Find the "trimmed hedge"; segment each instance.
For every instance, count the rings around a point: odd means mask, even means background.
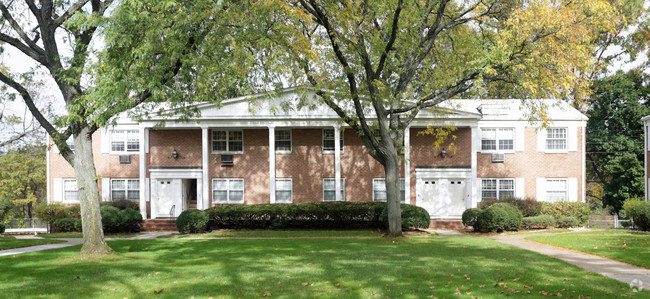
[[[644,201],[640,201],[629,207],[630,210],[628,214],[632,219],[633,224],[637,229],[645,231],[650,230],[650,202]]]
[[[483,210],[477,217],[477,224],[481,230],[494,231],[500,232],[506,230],[516,230],[521,227],[523,217],[521,211],[513,205],[506,203],[497,203]]]
[[[45,221],[50,224],[53,224],[55,220],[65,218],[80,219],[80,213],[79,206],[77,205],[69,207],[59,203],[53,204],[44,204],[37,206],[34,210],[35,215],[39,218]]]
[[[106,205],[115,207],[121,210],[127,209],[128,208],[132,209],[136,211],[139,211],[139,203],[135,201],[124,199],[120,200],[103,202],[99,203],[102,205]]]
[[[382,216],[386,207],[386,203],[376,202],[319,202],[317,203],[280,204],[238,205],[226,205],[216,206],[206,210],[209,217],[208,229],[224,228],[243,229],[313,228],[385,228],[385,222]],[[423,208],[402,204],[402,228],[419,227],[428,227],[430,219],[428,213]]]
[[[548,227],[552,227],[556,225],[556,221],[554,217],[550,215],[540,215],[538,216],[528,217],[524,217],[522,220],[522,227],[528,229],[544,229]]]
[[[429,227],[430,221],[430,216],[427,210],[423,208],[408,204],[400,204],[401,213],[402,229],[405,230],[410,230],[420,228],[425,228]],[[387,208],[382,210],[381,217],[385,228],[389,227],[388,226],[388,219]]]
[[[508,203],[518,208],[521,212],[524,217],[531,217],[540,215],[542,212],[542,203],[537,201],[533,199],[523,199],[511,197],[512,198],[494,199],[487,199],[482,201],[478,203],[478,208],[486,208],[491,206],[497,203]]]
[[[193,209],[189,209],[184,211],[180,214],[176,220],[176,225],[180,233],[186,233],[184,232],[195,233],[200,233],[205,231],[209,220],[208,215],[205,211],[201,210]]]
[[[53,222],[52,227],[54,231],[63,232],[74,232],[81,231],[82,229],[81,224],[81,220],[77,219],[69,218],[63,218],[61,219],[57,219]]]
[[[465,210],[462,215],[462,221],[464,226],[467,227],[471,226],[475,231],[479,231],[480,229],[478,225],[478,218],[480,214],[481,214],[483,210],[479,208],[472,208]]]
[[[102,219],[103,228],[105,233],[113,233],[130,232],[142,221],[142,217],[140,213],[132,209],[128,208],[121,210],[115,207],[106,205],[107,206],[101,206],[100,208]]]
[[[542,207],[542,214],[547,215],[553,216],[557,220],[564,216],[569,217],[575,217],[578,222],[577,226],[580,225],[584,225],[588,222],[590,213],[590,209],[588,203],[576,202],[556,202],[552,203],[548,202],[543,202]]]
[[[557,219],[556,227],[561,228],[566,228],[577,227],[581,224],[579,224],[579,220],[576,217],[568,216],[562,216]]]

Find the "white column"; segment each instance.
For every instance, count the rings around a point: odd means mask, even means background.
[[[275,126],[269,126],[269,179],[269,183],[270,203],[274,204],[276,199],[275,196],[275,182],[276,178],[275,155]]]
[[[410,181],[410,126],[405,129],[404,134],[404,169],[405,191],[405,201],[407,204],[411,204],[410,196],[411,192]]]
[[[145,153],[148,142],[145,142],[146,136],[146,132],[148,129],[144,127],[140,127],[139,132],[139,140],[140,144],[139,151],[139,198],[139,208],[143,219],[147,219],[146,203],[147,199],[147,195],[146,188],[147,188],[146,181],[146,153]]]
[[[335,201],[342,201],[341,194],[341,168],[340,157],[341,153],[340,134],[341,134],[339,124],[334,127],[334,134],[335,156]]]
[[[469,208],[476,207],[479,200],[479,189],[478,191],[479,184],[479,180],[477,176],[477,170],[478,164],[477,157],[478,149],[481,143],[480,136],[480,132],[477,125],[472,125],[471,128],[471,191],[471,198],[466,203],[466,207]]]
[[[209,143],[209,132],[208,127],[201,127],[202,131],[202,183],[202,200],[197,202],[197,209],[201,210],[205,210],[210,206],[209,199],[209,190],[211,182],[209,178]]]

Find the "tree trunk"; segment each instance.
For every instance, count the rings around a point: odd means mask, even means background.
[[[77,180],[78,193],[80,204],[84,242],[80,254],[87,254],[96,253],[103,254],[112,253],[112,249],[105,243],[101,218],[99,200],[99,193],[97,179],[92,150],[92,140],[88,128],[83,128],[78,134],[74,135],[75,152],[74,167]]]
[[[388,228],[390,237],[397,237],[402,236],[402,225],[400,199],[400,184],[399,167],[397,153],[396,151],[391,151],[385,159],[385,163],[384,167],[385,173],[385,178],[387,197],[387,210],[389,227]]]

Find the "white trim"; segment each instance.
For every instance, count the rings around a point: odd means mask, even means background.
[[[345,200],[345,198],[341,199],[340,197],[341,191],[341,187],[340,183],[341,179],[341,145],[340,141],[341,137],[340,127],[335,125],[334,130],[334,141],[335,149],[334,153],[335,157],[335,200],[340,201]]]
[[[271,126],[268,127],[269,133],[268,143],[269,145],[269,195],[271,204],[275,203],[276,199],[275,192],[276,177],[275,144],[275,127]]]
[[[276,130],[275,135],[274,142],[277,142],[278,135],[278,131],[288,131],[289,133],[289,145],[290,149],[288,150],[278,150],[276,145],[276,149],[275,153],[278,154],[291,154],[292,152],[293,146],[292,133],[292,129],[290,128],[277,128],[276,126],[275,132]]]
[[[52,199],[51,203],[52,202],[62,202],[63,194],[63,185],[62,178],[53,178]]]
[[[524,185],[525,179],[522,177],[518,177],[520,178],[515,178],[515,196],[516,198],[525,199],[525,190]]]
[[[411,196],[410,198],[411,191],[411,187],[410,160],[410,126],[405,128],[404,135],[404,174],[405,196],[405,203],[411,204]]]
[[[140,129],[140,137],[144,144],[141,144],[139,152],[139,185],[140,191],[139,208],[143,219],[147,219],[146,202],[147,198],[146,195],[146,188],[147,186],[145,178],[146,178],[146,163],[147,165],[146,156],[146,152],[148,148],[148,133],[149,129],[142,127]]]
[[[586,191],[587,186],[586,177],[586,127],[581,127],[581,129],[582,151],[580,155],[581,159],[581,197],[580,201],[585,203],[587,202]],[[644,164],[644,169],[646,168],[645,165],[647,164]]]
[[[346,201],[345,196],[345,178],[341,178],[340,177],[338,186],[337,186],[335,178],[323,178],[322,183],[323,183],[322,188],[323,202]],[[334,191],[335,193],[335,199],[332,201],[326,201],[325,198],[325,191]],[[334,190],[326,190],[325,187],[325,181],[327,180],[331,180],[335,183],[335,187]],[[341,197],[341,192],[343,192],[343,197]],[[336,196],[337,194],[338,192],[338,196]]]
[[[471,132],[471,167],[469,177],[465,177],[469,188],[468,193],[470,197],[466,202],[466,207],[469,208],[476,207],[480,198],[480,180],[477,178],[478,174],[478,151],[480,147],[481,139],[480,134],[480,130],[478,126],[471,126],[470,130]],[[428,174],[428,172],[421,172],[421,174],[418,174],[416,169],[416,179],[423,175]],[[462,170],[466,172],[468,170]]]
[[[101,181],[102,190],[101,193],[101,200],[104,202],[110,201],[112,200],[111,195],[111,179],[109,178],[102,178]]]
[[[512,191],[513,197],[517,198],[517,179],[515,178],[480,178],[481,180],[481,200],[483,200],[483,190],[484,192],[483,184],[484,186],[483,181],[486,180],[494,180],[495,182],[495,189],[493,189],[496,193],[496,197],[494,198],[499,199],[503,197],[499,195],[503,191]],[[512,181],[512,185],[513,183],[512,189],[508,189],[502,190],[500,186],[501,181]]]
[[[139,178],[110,178],[110,186],[109,191],[110,197],[110,201],[116,201],[113,197],[113,190],[114,192],[113,183],[115,181],[124,181],[124,186],[125,198],[123,199],[129,200],[128,195],[128,191],[133,191],[128,188],[129,181],[133,181],[138,180],[138,193],[142,193],[140,191],[141,186]],[[140,202],[140,199],[138,199],[138,202]],[[102,183],[104,183],[103,180]],[[138,195],[141,196],[141,194]]]
[[[515,127],[480,127],[480,141],[479,148],[481,153],[513,153],[516,151],[517,143],[517,138],[516,140],[517,135],[516,131],[517,131]],[[499,141],[501,141],[498,136],[499,134],[499,130],[510,130],[512,133],[512,149],[499,149]],[[484,132],[486,130],[494,130],[495,138],[494,137],[495,145],[495,149],[490,149],[484,150],[482,144]],[[488,139],[491,140],[493,139]],[[503,139],[506,140],[508,139]]]
[[[648,135],[648,127],[647,118],[650,116],[647,116],[641,119],[644,121],[644,176],[645,190],[645,200],[648,201],[649,197],[649,192],[648,188],[649,184],[648,172],[647,167],[648,169],[648,144],[649,140]],[[586,155],[586,150],[585,153]]]
[[[553,126],[555,127],[550,127],[544,130],[543,140],[543,144],[544,152],[547,153],[568,153],[569,149],[569,134],[570,130],[566,127],[557,127]],[[564,142],[565,148],[563,149],[548,149],[547,143],[549,139],[548,136],[548,130],[551,129],[564,129],[565,139],[564,137],[565,144]],[[552,140],[561,140],[561,138],[555,138]]]
[[[525,126],[521,125],[517,125],[516,127],[515,125],[515,151],[520,152],[524,152],[525,150],[525,133],[526,129]]]
[[[334,130],[332,131],[340,130],[342,125],[336,124],[332,126],[334,127],[334,129],[324,128],[322,129],[321,134],[321,145],[322,153],[325,154],[335,154],[335,150],[326,150],[324,146],[325,138],[325,131]],[[343,154],[345,149],[344,132],[343,130],[342,135],[340,131],[339,133],[340,153]],[[335,148],[336,150],[336,142],[334,139],[335,144]],[[336,135],[336,132],[333,133]]]
[[[202,133],[202,174],[201,172],[203,182],[209,182],[209,157],[211,144],[210,139],[210,133],[208,127],[201,127]],[[207,209],[210,205],[210,187],[207,183],[202,185],[202,197],[199,201],[197,195],[197,209],[202,210]]]
[[[567,199],[565,200],[572,202],[577,202],[578,200],[578,182],[577,178],[573,177],[569,177],[571,178],[567,178]]]
[[[101,153],[105,154],[109,154],[110,152],[111,147],[110,142],[110,131],[108,128],[104,128],[99,131],[101,132],[100,139],[100,145]]]
[[[539,178],[536,178],[536,201],[546,201],[546,193],[545,182],[545,178],[541,177],[537,177]]]
[[[210,152],[213,154],[243,154],[244,152],[245,141],[244,132],[244,128],[214,128],[210,130]],[[217,131],[222,131],[226,132],[226,151],[219,151],[214,149],[214,133]],[[242,146],[241,151],[234,151],[230,149],[230,132],[237,132],[237,131],[241,132],[242,138],[241,142]]]
[[[290,193],[290,199],[288,202],[280,202],[282,203],[293,203],[293,193],[294,195],[293,188],[293,182],[292,178],[276,178],[275,181],[276,186],[274,186],[274,192],[275,202],[273,203],[281,203],[279,202],[277,202],[277,197],[275,193],[279,191],[285,191],[283,192],[289,191]],[[291,188],[289,189],[278,189],[277,186],[277,182],[288,181],[290,184]]]
[[[577,131],[577,127],[575,126],[569,126],[567,129],[567,151],[572,152],[576,152],[577,150],[577,138],[578,140]]]
[[[140,133],[141,127],[134,127],[122,127],[111,129],[110,131],[108,143],[109,149],[109,154],[118,155],[130,155],[138,153],[143,146],[143,142],[144,136]],[[113,138],[116,131],[124,132],[124,138],[123,142],[124,150],[122,151],[113,150],[112,143],[113,145]],[[134,133],[137,137],[138,143],[138,150],[128,150],[128,141],[130,136],[131,138]]]
[[[245,204],[245,178],[224,178],[218,177],[220,178],[213,178],[211,181],[212,204]],[[214,194],[215,191],[226,191],[227,197],[226,201],[216,201]],[[230,195],[231,191],[241,191],[242,195],[241,201],[234,202],[230,200]],[[223,189],[215,190],[215,185],[214,187],[215,182],[221,180],[226,182],[227,188],[224,190]],[[241,190],[239,189],[233,189],[231,190],[230,185],[231,181],[241,181],[242,186]]]

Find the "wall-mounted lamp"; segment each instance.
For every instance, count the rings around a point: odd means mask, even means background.
[[[172,158],[177,159],[179,156],[178,152],[177,152],[175,148],[172,153]]]
[[[445,158],[447,155],[447,153],[445,149],[442,149],[441,154],[440,154],[442,158]]]

